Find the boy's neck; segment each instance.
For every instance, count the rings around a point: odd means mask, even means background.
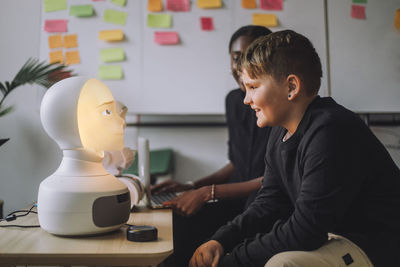
[[[287,121],[283,126],[289,132],[290,136],[294,134],[296,131],[307,109],[310,104],[317,96],[318,95],[314,95],[312,96],[307,96],[300,98],[295,102],[293,103],[291,107],[291,111]]]

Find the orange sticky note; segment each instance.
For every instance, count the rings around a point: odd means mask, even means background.
[[[400,8],[396,9],[396,10],[394,18],[394,27],[398,30],[400,30]]]
[[[351,17],[358,19],[364,19],[366,18],[365,11],[365,6],[357,5],[352,5],[351,10]]]
[[[64,61],[63,54],[62,50],[56,50],[58,51],[49,52],[49,62],[52,63],[63,63]]]
[[[163,9],[162,0],[148,0],[148,11],[153,12],[159,12],[163,11]]]
[[[259,25],[267,27],[274,27],[278,26],[278,22],[275,14],[253,14],[252,21],[253,25]]]
[[[104,30],[99,32],[99,39],[101,40],[113,42],[117,41],[121,41],[124,40],[124,34],[122,30]]]
[[[222,1],[220,0],[197,0],[197,7],[200,8],[208,9],[217,8],[221,8],[222,6]]]
[[[59,48],[63,46],[62,37],[61,35],[52,35],[48,37],[48,41],[49,47],[50,49]]]
[[[242,8],[247,9],[253,9],[257,8],[257,5],[255,0],[242,0],[242,4],[241,2]]]
[[[73,34],[69,35],[65,35],[64,38],[64,47],[67,48],[73,48],[78,46],[77,40],[77,36],[76,34]]]
[[[76,64],[80,63],[80,58],[78,49],[73,51],[67,51],[65,55],[66,59],[65,60],[66,65]]]

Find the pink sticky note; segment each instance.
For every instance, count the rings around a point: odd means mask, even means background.
[[[169,11],[190,11],[190,4],[189,0],[167,0],[166,5],[166,9]]]
[[[270,10],[283,10],[283,4],[282,0],[261,0],[260,3],[260,7],[261,9]]]
[[[213,20],[212,17],[202,17],[200,18],[201,22],[201,29],[204,31],[210,31],[214,30]]]
[[[45,23],[44,29],[45,31],[50,33],[55,32],[67,32],[67,24],[68,20],[46,20]]]
[[[366,18],[365,11],[365,6],[357,5],[352,5],[351,10],[351,17],[358,19],[364,19]]]
[[[179,42],[179,36],[177,32],[155,32],[154,35],[154,42],[161,45],[169,45],[178,44]]]

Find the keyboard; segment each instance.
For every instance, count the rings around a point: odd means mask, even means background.
[[[168,192],[164,192],[166,193],[155,194],[157,195],[151,195],[151,205],[153,206],[160,207],[164,201],[168,201],[176,197],[177,195],[174,193]]]

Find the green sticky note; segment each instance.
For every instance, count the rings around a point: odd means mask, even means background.
[[[125,6],[126,4],[126,0],[111,0],[111,2],[117,5],[121,6]]]
[[[122,25],[125,25],[126,23],[127,14],[126,12],[122,12],[110,9],[106,9],[104,13],[103,20],[105,22]]]
[[[44,0],[44,8],[45,12],[51,12],[61,10],[66,10],[67,8],[67,4],[66,0]]]
[[[149,27],[156,28],[170,28],[172,24],[172,16],[169,14],[148,14],[147,20],[147,24]]]
[[[101,49],[100,53],[100,57],[103,62],[112,62],[121,61],[125,60],[125,56],[123,48],[104,48],[106,49]]]
[[[98,77],[103,80],[121,80],[123,77],[123,73],[122,68],[121,66],[113,65],[100,65],[98,71]]]
[[[353,3],[367,3],[367,0],[352,0]]]
[[[70,10],[69,15],[80,17],[84,17],[93,16],[94,14],[94,10],[92,5],[72,5],[71,7],[70,5]]]

